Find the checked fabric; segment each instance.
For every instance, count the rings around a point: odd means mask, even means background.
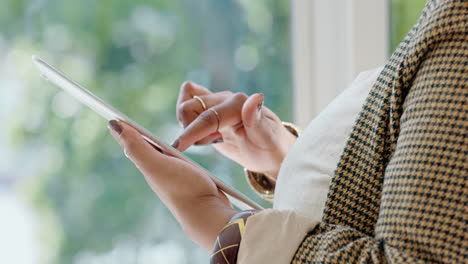
[[[468,240],[465,236],[468,230],[467,203],[468,142],[467,138],[468,124],[468,87],[468,2],[463,0],[428,1],[421,17],[389,60],[373,87],[354,126],[332,180],[322,222],[305,237],[291,263],[468,263]]]
[[[235,264],[237,261],[237,254],[240,246],[240,242],[242,238],[244,232],[244,228],[247,222],[248,217],[250,217],[257,212],[252,210],[247,210],[238,213],[229,220],[227,225],[221,230],[216,240],[210,260],[210,264]]]

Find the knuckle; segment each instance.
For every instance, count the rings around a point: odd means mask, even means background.
[[[178,121],[182,123],[184,127],[185,127],[191,118],[193,118],[193,117],[195,113],[189,103],[185,102],[178,107],[177,111],[177,115]]]
[[[181,88],[182,91],[185,92],[190,92],[192,90],[193,86],[192,82],[188,81],[184,81],[186,82],[182,83]]]
[[[245,102],[243,101],[247,100],[248,96],[244,93],[240,92],[236,93],[233,96],[233,100],[240,102]]]
[[[200,116],[200,122],[202,122],[206,124],[212,124],[214,123],[216,118],[212,112],[213,111],[204,111]]]
[[[221,91],[223,92],[219,92],[218,94],[226,98],[232,95],[233,93],[230,91]]]
[[[184,117],[185,116],[189,113],[190,109],[189,104],[188,106],[187,102],[185,102],[181,104],[178,108],[178,112],[180,116],[180,117]]]
[[[228,90],[224,90],[217,93],[222,94],[228,94],[232,95],[234,93],[232,91]]]

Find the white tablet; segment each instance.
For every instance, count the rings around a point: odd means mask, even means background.
[[[93,94],[88,90],[84,88],[53,67],[34,55],[32,59],[34,63],[40,72],[41,76],[67,92],[79,101],[93,110],[109,121],[112,120],[120,120],[130,125],[140,132],[143,138],[148,142],[166,154],[177,157],[190,163],[204,170],[212,179],[218,187],[221,190],[227,195],[231,202],[242,210],[251,208],[256,209],[263,209],[262,207],[238,191],[228,186],[219,179],[207,171],[202,167],[171,146],[162,142],[158,138],[153,135],[146,129],[135,122],[122,113]]]

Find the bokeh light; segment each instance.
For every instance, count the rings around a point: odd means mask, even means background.
[[[227,1],[203,0],[195,2],[166,0],[141,3],[126,0],[117,2],[85,0],[81,1],[55,0],[24,2],[4,0],[0,14],[0,158],[0,208],[2,223],[0,246],[9,252],[0,251],[0,263],[53,263],[207,263],[209,254],[187,238],[174,218],[147,185],[144,179],[108,132],[105,120],[39,76],[31,62],[31,55],[36,54],[61,70],[169,143],[183,131],[175,117],[175,105],[180,85],[186,80],[197,82],[215,91],[265,92],[267,105],[285,120],[291,120],[291,110],[289,106],[291,82],[289,64],[289,4],[263,0],[256,4],[245,1]],[[252,192],[245,181],[241,167],[222,157],[210,146],[189,148],[187,155],[224,180],[265,206],[270,206]]]

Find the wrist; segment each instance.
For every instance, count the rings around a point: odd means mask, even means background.
[[[287,154],[296,141],[300,131],[296,128],[292,129],[289,123],[283,122],[283,127],[281,132],[279,133],[281,140],[278,141],[277,150],[273,157],[274,162],[275,166],[271,170],[262,172],[266,176],[267,176],[270,181],[276,182],[277,177],[282,164]]]
[[[223,264],[233,263],[237,263],[237,255],[240,248],[241,241],[245,230],[245,227],[249,217],[256,213],[257,211],[252,210],[249,210],[236,213],[229,221],[222,229],[219,234],[214,245],[210,261],[210,263]]]
[[[275,184],[280,169],[283,161],[289,151],[297,139],[297,138],[301,132],[301,129],[290,123],[286,122],[282,122],[282,126],[280,130],[276,133],[278,136],[278,140],[274,143],[276,151],[271,154],[271,160],[273,161],[270,163],[275,165],[269,170],[263,171],[256,171],[264,175],[271,181]]]
[[[209,195],[209,196],[198,197],[189,201],[186,200],[174,202],[172,208],[169,208],[177,220],[188,237],[193,241],[205,249],[209,252],[212,248],[218,234],[229,220],[233,216],[237,213],[237,211],[225,203],[225,201],[218,196]]]
[[[295,126],[289,123],[283,122],[283,129],[277,133],[281,140],[279,143],[277,148],[278,150],[273,157],[273,164],[275,164],[274,168],[268,171],[257,172],[249,170],[246,168],[244,169],[245,175],[250,186],[259,196],[268,201],[273,201],[276,181],[282,163],[287,154],[299,135],[301,130]]]

